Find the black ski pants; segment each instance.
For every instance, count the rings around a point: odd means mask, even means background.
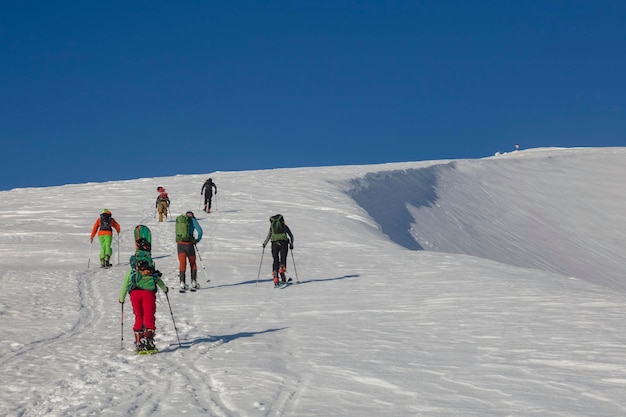
[[[287,263],[287,257],[289,246],[287,239],[283,241],[272,241],[271,249],[273,258],[273,271],[278,272],[281,266],[286,267]]]
[[[212,192],[208,192],[207,190],[204,195],[204,201],[205,209],[209,209],[211,208],[212,196]]]

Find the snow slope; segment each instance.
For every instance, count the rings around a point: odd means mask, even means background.
[[[0,193],[3,202],[0,208],[0,415],[15,416],[534,416],[626,416],[626,379],[624,249],[626,148],[593,148],[589,149],[537,149],[476,160],[433,161],[378,165],[210,173],[219,188],[216,212],[202,214],[199,191],[208,174],[45,188],[18,189]],[[160,184],[168,189],[175,214],[194,209],[206,234],[198,245],[205,270],[199,271],[203,287],[196,293],[160,295],[157,316],[159,355],[144,357],[132,353],[132,312],[127,302],[123,313],[117,297],[133,246],[131,230],[139,222],[152,227],[155,260],[170,287],[176,284],[177,264],[172,220],[159,224],[154,218],[155,189]],[[283,213],[295,236],[295,248],[288,273],[302,283],[283,290],[273,290],[270,277],[271,256],[261,248],[272,214]],[[88,232],[103,207],[109,208],[124,230],[114,251],[121,264],[108,270],[96,269],[98,247],[89,245]]]

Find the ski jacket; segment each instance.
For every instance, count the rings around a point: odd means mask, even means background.
[[[90,238],[94,239],[94,237],[98,232],[98,236],[107,235],[111,235],[113,234],[112,230],[102,230],[100,229],[101,223],[100,217],[98,217],[98,218],[94,224],[91,233]],[[111,227],[115,229],[119,235],[121,229],[120,225],[111,217]]]
[[[132,269],[129,269],[125,276],[120,293],[119,300],[122,304],[125,301],[126,295],[136,289],[148,290],[153,292],[157,292],[157,284],[164,292],[168,291],[167,287],[158,274],[149,274],[143,275],[140,271],[136,271]],[[139,274],[136,281],[136,287],[131,289],[130,290],[131,277],[134,273]]]
[[[205,193],[205,192],[209,194],[210,195],[212,195],[214,187],[216,195],[217,193],[217,188],[215,184],[211,181],[206,180],[201,190],[201,194]]]
[[[155,207],[158,207],[161,202],[165,202],[168,208],[170,204],[170,202],[169,198],[167,194],[168,193],[162,193],[157,197]]]

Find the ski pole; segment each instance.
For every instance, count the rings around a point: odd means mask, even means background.
[[[175,322],[169,299],[168,292],[170,291],[166,292],[165,293],[166,297],[168,304],[168,305],[173,322],[173,323],[177,337],[179,347],[182,347],[182,344],[181,344],[178,332]]]
[[[260,275],[262,264],[263,258],[265,247],[264,245],[263,247],[262,254],[260,263],[258,272],[256,281],[256,285],[258,285],[258,283]]]
[[[121,303],[121,339],[120,350],[124,349],[123,348],[123,334],[124,316],[124,303]]]
[[[196,244],[194,242],[194,247],[196,251],[198,258],[199,259],[206,278],[208,280],[205,282],[210,282],[205,266],[203,262]]]
[[[93,245],[93,240],[92,238],[90,245],[89,256],[88,261],[88,265],[87,269],[91,268],[90,267],[91,254]]]
[[[293,253],[293,249],[291,249],[292,261],[294,266],[294,270],[296,277],[296,283],[299,284],[300,282],[298,277],[297,270]]]
[[[120,233],[118,233],[117,236],[117,264],[119,267],[120,263]]]

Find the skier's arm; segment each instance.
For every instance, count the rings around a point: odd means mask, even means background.
[[[213,183],[212,186],[213,186],[215,190],[215,194],[217,194],[217,187],[215,183]]]
[[[284,226],[286,227],[286,232],[289,238],[289,241],[290,249],[293,249],[294,238],[292,232],[291,232],[289,227],[288,226]]]
[[[262,245],[264,247],[266,246],[269,241],[271,237],[271,227],[270,230],[269,230],[265,240]]]
[[[167,293],[169,289],[160,277],[157,277],[156,279],[156,283],[161,289],[164,293]]]
[[[192,222],[194,228],[197,232],[196,242],[200,242],[202,238],[203,234],[203,230],[195,218],[191,218]]]
[[[111,223],[112,227],[114,227],[119,235],[121,231],[121,227],[114,219],[110,219],[112,220]]]
[[[95,223],[93,227],[91,232],[90,239],[93,240],[100,226],[100,218],[98,218]]]
[[[126,295],[128,291],[128,286],[132,270],[129,270],[125,276],[122,287],[120,291],[119,301],[120,303],[124,303],[125,301]]]

